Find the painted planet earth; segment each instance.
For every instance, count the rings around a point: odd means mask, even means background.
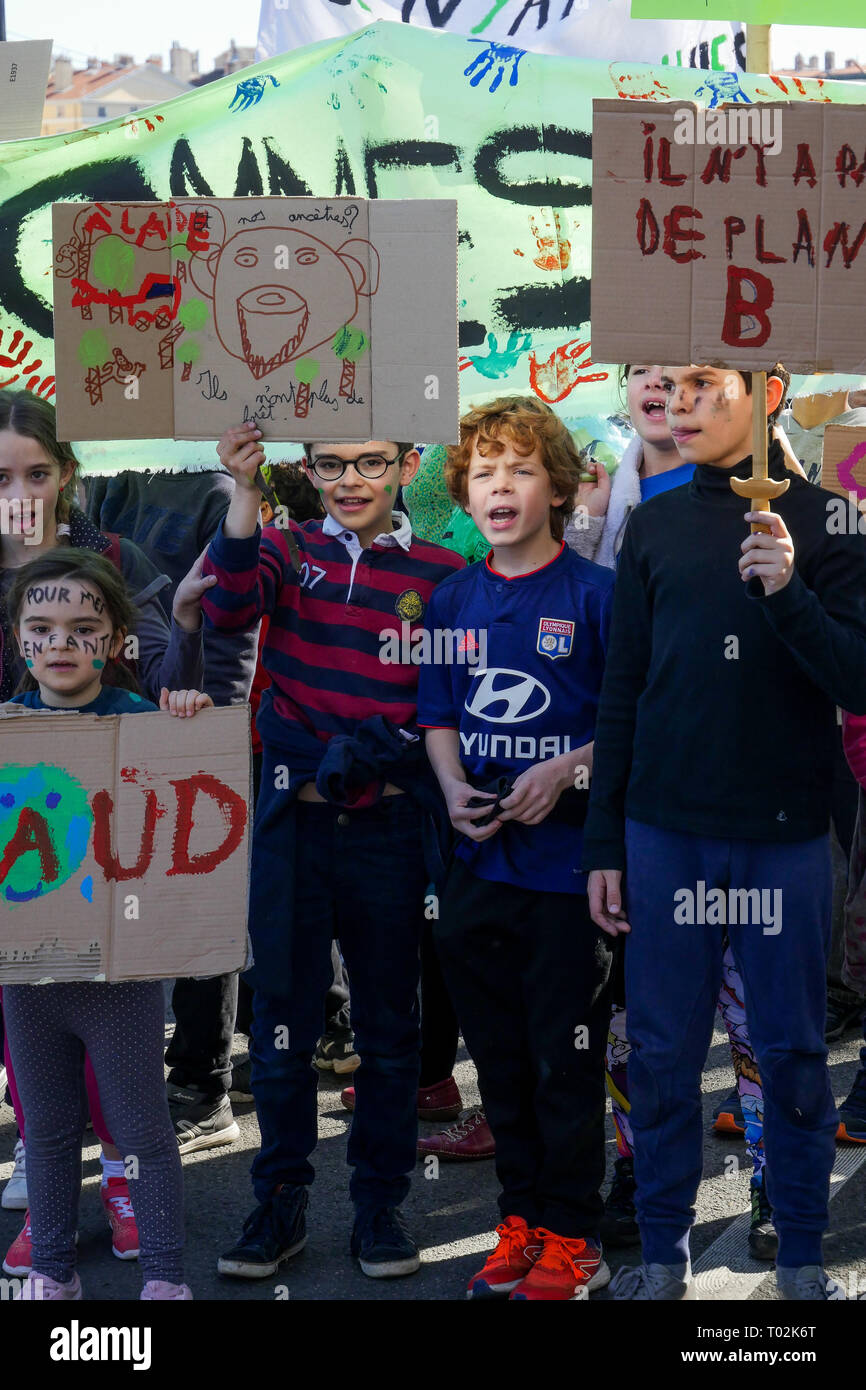
[[[75,872],[86,855],[93,818],[85,788],[65,770],[44,763],[28,767],[13,765],[0,767],[0,899],[9,904],[28,902],[62,886]]]

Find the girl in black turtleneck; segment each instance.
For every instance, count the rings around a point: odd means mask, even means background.
[[[821,1253],[836,1122],[824,1046],[825,964],[831,904],[828,837],[836,707],[866,713],[866,539],[828,527],[830,494],[787,472],[780,446],[770,444],[769,475],[791,483],[769,516],[750,512],[728,484],[751,473],[751,376],[721,368],[667,368],[664,376],[671,430],[683,459],[696,465],[693,482],[645,502],[631,517],[621,552],[610,644],[597,726],[591,802],[583,838],[593,919],[605,930],[631,932],[626,963],[637,1206],[646,1265],[623,1274],[616,1296],[671,1299],[692,1296],[688,1236],[701,1169],[700,1076],[712,1030],[725,928],[744,981],[746,1009],[765,1089],[765,1142],[779,1242],[777,1277],[782,1293],[791,1298],[827,1298]],[[774,418],[783,400],[788,374],[777,366],[767,379],[768,414]],[[752,519],[769,523],[771,534],[747,533]],[[626,922],[621,893],[623,869],[628,873]],[[723,909],[704,909],[714,889]]]

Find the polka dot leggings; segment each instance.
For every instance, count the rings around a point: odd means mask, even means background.
[[[3,1002],[8,1042],[26,1120],[27,1179],[32,1228],[34,1270],[64,1283],[72,1278],[75,1267],[75,1237],[81,1181],[81,1147],[88,1111],[84,1081],[85,1050],[91,1059],[105,1118],[127,1167],[130,1193],[140,1239],[140,1263],[144,1279],[182,1283],[183,1205],[181,1162],[167,1104],[163,1070],[164,1006],[161,981],[108,983],[94,982],[4,986]]]

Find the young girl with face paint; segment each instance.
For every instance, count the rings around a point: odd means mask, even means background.
[[[93,981],[39,985],[6,985],[3,1000],[8,1044],[27,1127],[27,1179],[31,1213],[32,1251],[29,1274],[20,1296],[27,1299],[76,1300],[83,1296],[75,1267],[75,1237],[81,1178],[81,1143],[86,1118],[82,1085],[86,1052],[96,1080],[102,1112],[122,1158],[137,1160],[131,1191],[138,1228],[145,1300],[185,1300],[192,1296],[182,1277],[183,1222],[181,1162],[167,1104],[163,1071],[164,1013],[162,981],[112,983]],[[104,558],[82,549],[55,550],[20,569],[7,595],[10,625],[26,669],[22,691],[8,703],[29,709],[102,715],[162,710],[177,717],[191,717],[213,701],[196,690],[161,691],[159,707],[136,692],[134,676],[116,662],[136,613],[116,568]]]
[[[122,574],[136,609],[135,626],[137,642],[136,671],[146,696],[158,700],[162,685],[170,689],[198,688],[203,680],[201,614],[197,600],[204,587],[200,579],[187,577],[177,588],[169,625],[156,595],[171,581],[161,575],[134,543],[122,537],[113,552],[112,538],[100,532],[74,503],[79,464],[70,445],[57,439],[54,406],[29,392],[0,390],[0,700],[8,700],[25,670],[11,632],[4,599],[20,567],[58,546],[72,546],[111,556]]]
[[[157,595],[170,580],[160,574],[138,547],[124,537],[117,542],[98,530],[74,503],[79,464],[70,445],[57,439],[54,405],[26,391],[0,390],[0,701],[9,699],[27,670],[13,634],[5,599],[22,566],[58,547],[72,546],[112,557],[131,594],[137,652],[132,663],[146,695],[158,701],[163,686],[171,690],[200,687],[203,681],[202,628],[198,598],[205,585],[194,571],[177,587],[169,626]],[[136,1258],[137,1236],[122,1170],[102,1118],[91,1070],[87,1067],[87,1082],[92,1116],[104,1149],[103,1195],[113,1234],[113,1251],[121,1258]],[[3,1195],[3,1207],[22,1210],[27,1204],[24,1145],[20,1138],[15,1146],[15,1171]],[[4,1263],[7,1272],[25,1272],[30,1258],[27,1220]],[[113,667],[108,678],[116,681],[119,668]]]

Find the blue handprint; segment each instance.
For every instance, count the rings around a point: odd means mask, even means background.
[[[497,336],[492,333],[487,333],[487,341],[489,352],[487,356],[476,356],[468,355],[461,357],[458,364],[461,371],[472,365],[479,374],[489,379],[497,379],[508,376],[518,363],[520,355],[530,349],[532,340],[531,335],[511,332],[503,349],[499,349]]]
[[[244,110],[260,101],[266,89],[266,84],[269,80],[276,88],[281,84],[270,74],[266,74],[260,77],[252,77],[239,82],[236,86],[236,91],[228,110],[235,109],[236,103],[240,103],[237,109]]]
[[[752,104],[750,99],[742,90],[739,83],[738,74],[733,72],[723,72],[718,74],[708,75],[703,83],[695,92],[695,96],[699,96],[703,92],[707,92],[711,98],[708,109],[714,109],[723,101],[739,102]]]
[[[470,85],[476,88],[498,63],[497,68],[489,89],[491,93],[495,92],[501,83],[508,64],[512,64],[508,83],[513,87],[518,85],[518,67],[520,59],[525,55],[526,50],[479,39],[468,39],[470,43],[485,44],[484,48],[464,71],[464,75],[470,76]]]

